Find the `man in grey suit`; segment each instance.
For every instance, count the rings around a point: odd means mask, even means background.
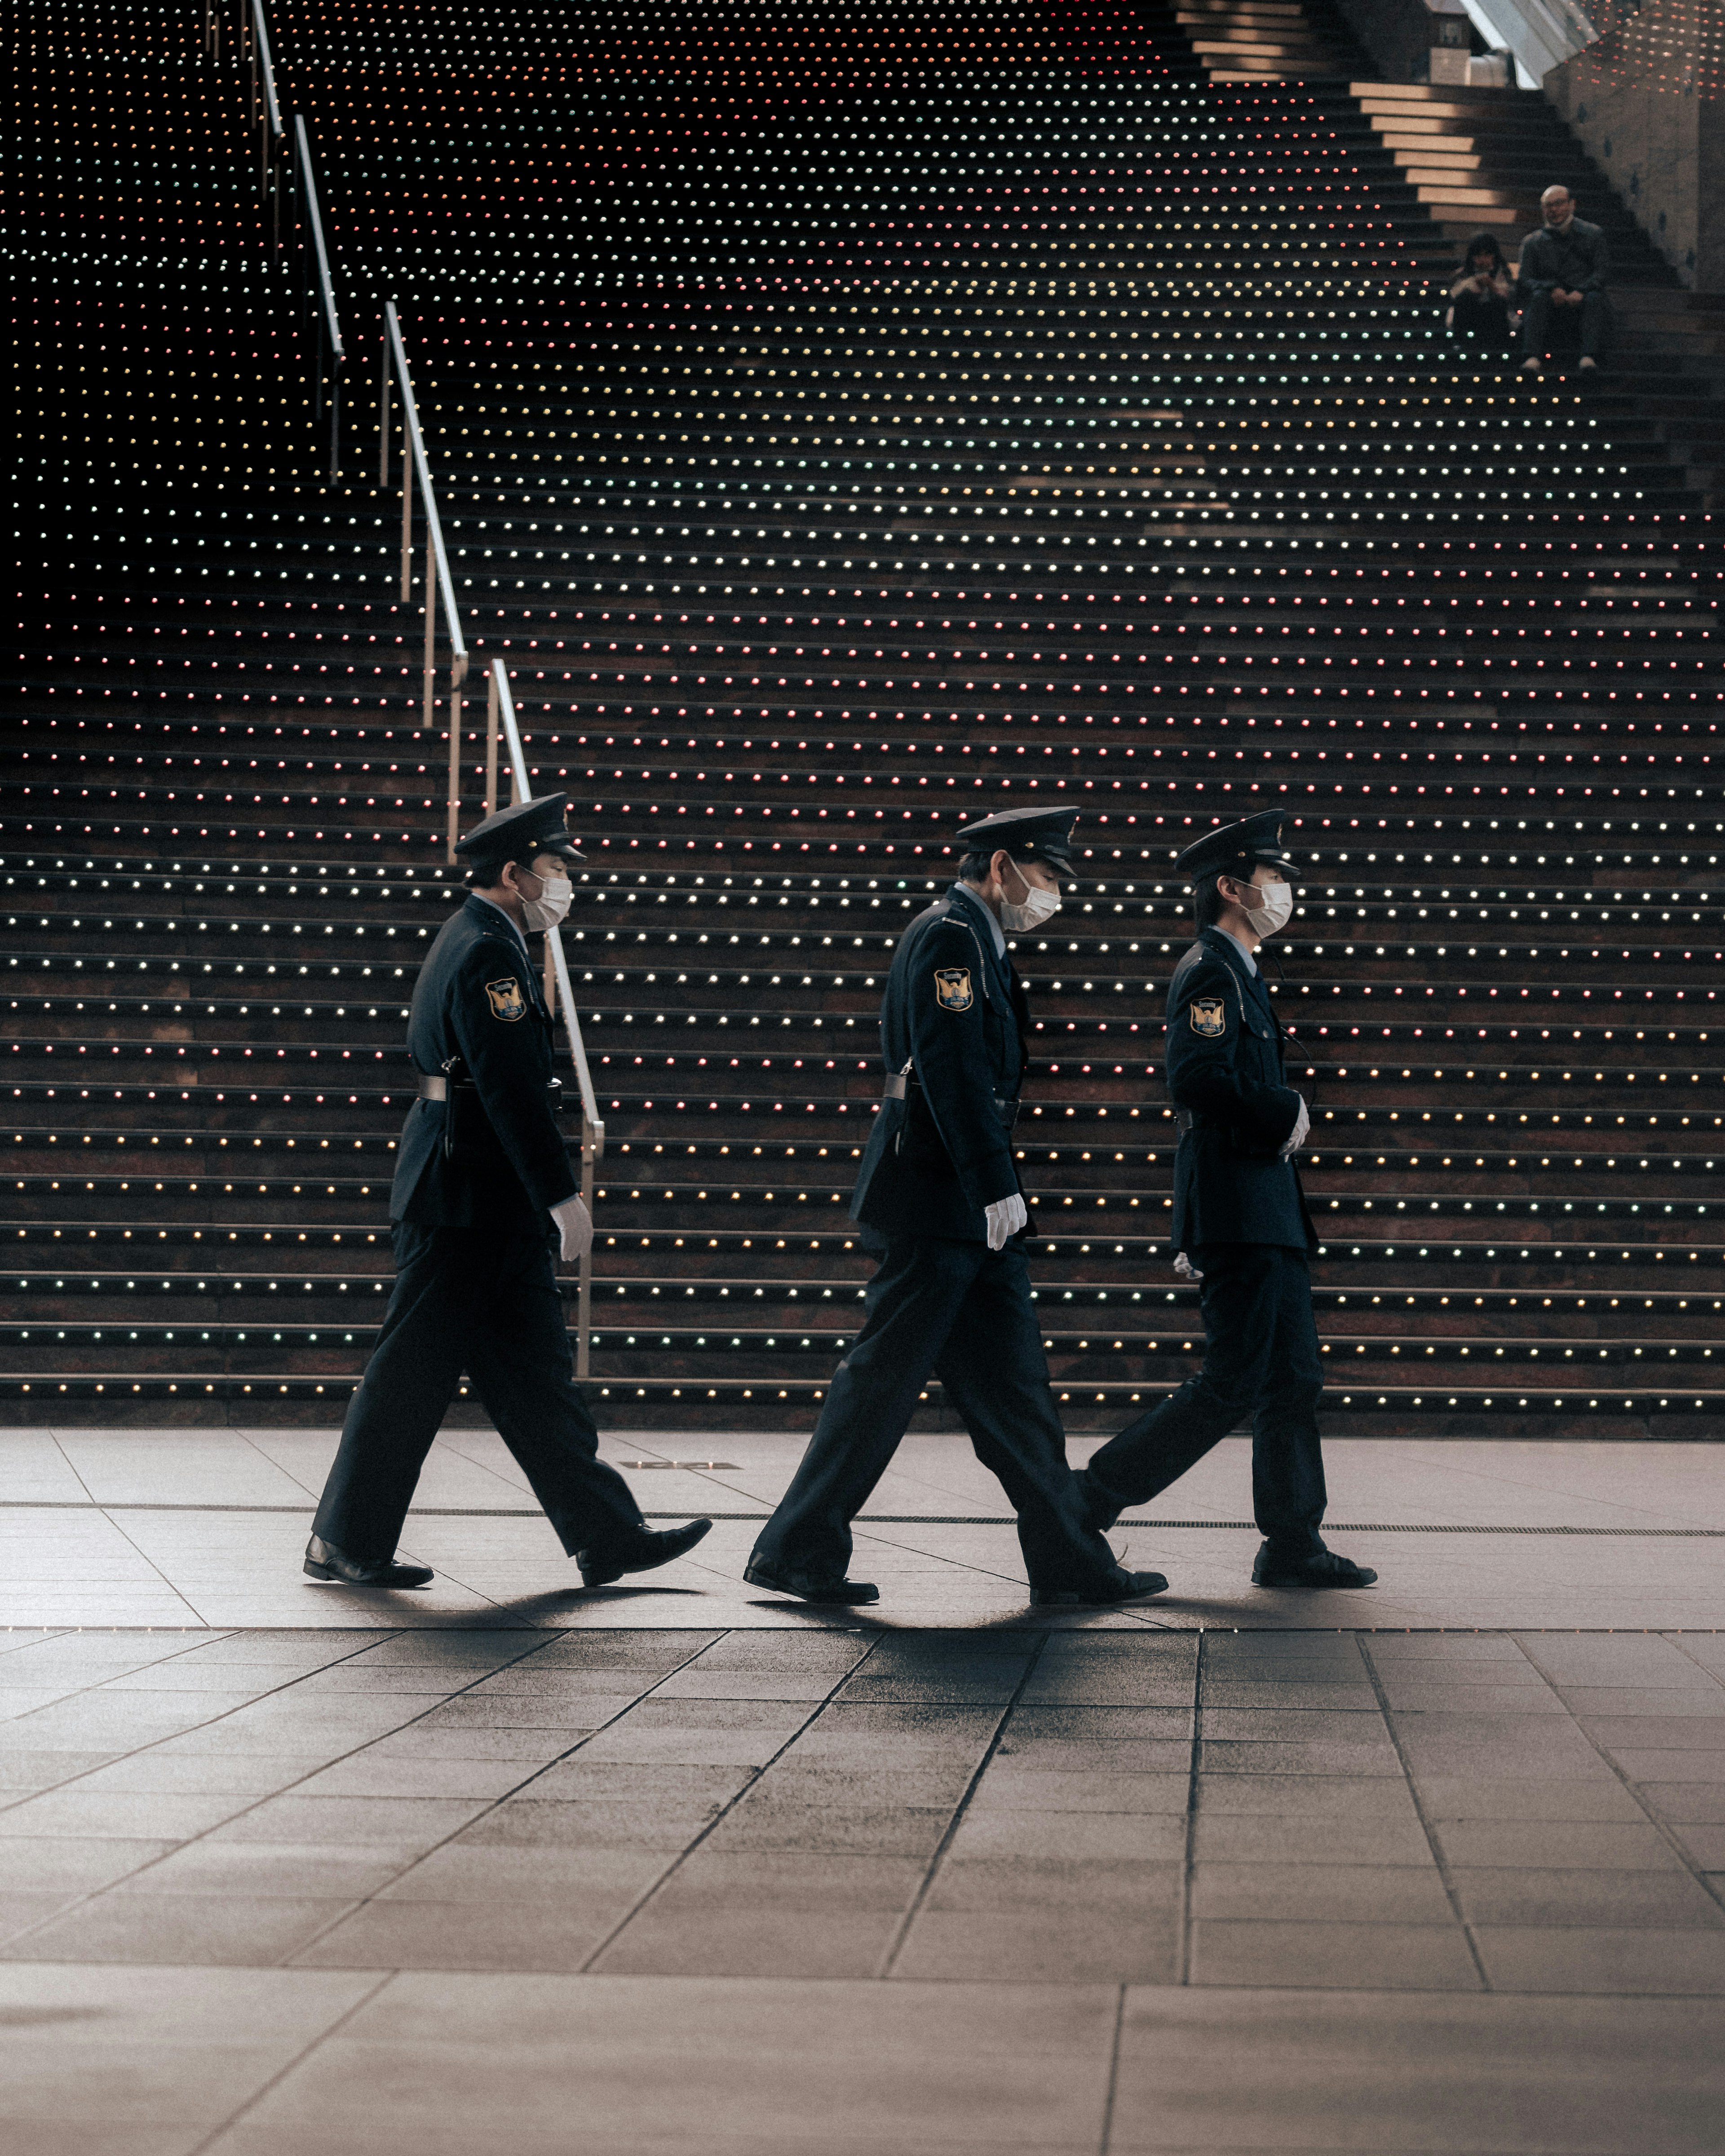
[[[1559,184],[1548,188],[1541,198],[1544,226],[1527,236],[1521,254],[1517,281],[1522,301],[1523,375],[1541,375],[1558,324],[1573,325],[1579,337],[1580,372],[1596,372],[1609,346],[1613,316],[1608,293],[1609,248],[1603,229],[1579,218],[1568,189]]]

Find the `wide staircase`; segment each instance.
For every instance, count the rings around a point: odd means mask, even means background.
[[[40,393],[27,445],[26,621],[3,773],[16,1116],[3,1410],[19,1421],[337,1419],[388,1292],[387,1184],[410,1081],[402,1022],[417,962],[458,890],[444,852],[449,665],[439,627],[434,724],[423,726],[423,539],[402,599],[399,471],[377,486],[380,308],[398,305],[468,649],[507,665],[536,788],[565,788],[593,857],[565,937],[603,1118],[591,1387],[604,1424],[692,1430],[807,1425],[855,1321],[868,1270],[845,1206],[880,1085],[875,1015],[896,936],[951,875],[956,829],[983,809],[1053,798],[1075,806],[1089,879],[1045,934],[1019,940],[1039,1026],[1021,1142],[1055,1395],[1073,1429],[1111,1427],[1194,1367],[1196,1302],[1168,1270],[1172,1121],[1160,1081],[1161,990],[1190,932],[1173,855],[1212,824],[1277,805],[1309,870],[1275,985],[1315,1107],[1307,1185],[1325,1241],[1315,1272],[1337,1431],[1707,1436],[1725,1431],[1722,1342],[1719,556],[1703,499],[1640,385],[1520,382],[1466,362],[1440,327],[1446,240],[1358,105],[1324,84],[1211,81],[1173,8],[547,10],[532,19],[289,5],[269,17],[278,92],[313,144],[348,356],[341,475],[326,478],[295,225],[277,256],[230,25],[110,3],[53,11],[21,112]],[[463,818],[482,813],[484,705],[470,673],[459,747]]]
[[[1602,226],[1609,242],[1619,318],[1613,341],[1611,393],[1648,419],[1709,511],[1725,503],[1725,295],[1685,290],[1629,207],[1542,93],[1527,90],[1376,80],[1373,62],[1330,0],[1190,0],[1179,16],[1209,79],[1218,83],[1297,81],[1342,140],[1356,139],[1362,116],[1409,198],[1426,208],[1445,251],[1429,265],[1435,275],[1461,259],[1476,233],[1492,231],[1512,266],[1523,237],[1543,223],[1541,196],[1553,183],[1567,187],[1584,217]]]

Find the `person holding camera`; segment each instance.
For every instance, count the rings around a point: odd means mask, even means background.
[[[556,1114],[552,1024],[526,936],[560,922],[573,895],[567,865],[583,860],[566,830],[563,794],[523,802],[485,819],[457,845],[470,886],[465,904],[442,927],[414,983],[408,1030],[418,1093],[400,1138],[390,1207],[397,1278],[376,1348],[351,1404],[305,1557],[305,1573],[324,1583],[389,1589],[426,1586],[432,1568],[398,1560],[397,1546],[418,1476],[465,1370],[589,1589],[670,1562],[699,1543],[711,1524],[704,1518],[664,1532],[650,1531],[623,1476],[598,1458],[597,1428],[576,1384],[556,1261],[579,1259],[593,1234]]]
[[[1291,918],[1293,862],[1281,844],[1281,813],[1273,809],[1214,831],[1184,850],[1176,865],[1192,880],[1198,937],[1177,968],[1167,996],[1165,1078],[1179,1121],[1171,1241],[1176,1273],[1199,1284],[1207,1341],[1202,1372],[1101,1446],[1080,1476],[1089,1523],[1106,1532],[1126,1507],[1147,1502],[1177,1480],[1243,1420],[1251,1420],[1254,1516],[1263,1540],[1251,1577],[1260,1587],[1323,1589],[1368,1587],[1378,1575],[1326,1548],[1319,1531],[1327,1502],[1317,1412],[1324,1383],[1308,1266],[1318,1244],[1294,1161],[1310,1127],[1307,1102],[1286,1081],[1281,1028],[1254,953]]]
[[[968,1430],[977,1455],[999,1479],[1014,1506],[1034,1604],[1122,1604],[1164,1590],[1162,1574],[1123,1571],[1099,1531],[1086,1524],[1050,1385],[1024,1245],[1029,1216],[1014,1157],[1012,1130],[1029,1057],[1029,1000],[1007,948],[1006,934],[1034,931],[1057,912],[1072,876],[1072,809],[1024,808],[985,819],[957,834],[966,850],[951,890],[911,922],[898,942],[883,1000],[881,1032],[887,1078],[850,1209],[879,1266],[865,1292],[864,1326],[834,1377],[811,1440],[788,1489],[757,1541],[744,1577],[752,1585],[818,1604],[865,1604],[879,1599],[875,1584],[847,1578],[854,1520],[892,1459],[932,1373]]]

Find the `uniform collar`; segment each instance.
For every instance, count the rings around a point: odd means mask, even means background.
[[[990,908],[962,882],[955,880],[950,895],[968,903],[985,921],[991,936],[993,946],[997,960],[1004,961],[1006,955],[1006,940],[999,923]]]
[[[1226,937],[1239,952],[1250,976],[1254,978],[1257,977],[1259,970],[1255,957],[1230,932],[1219,929],[1218,932]]]
[[[476,891],[469,892],[469,905],[475,902],[497,918],[518,945],[524,957],[529,955],[524,935],[506,911],[481,892]],[[487,927],[493,925],[485,915],[480,918]]]
[[[1243,963],[1249,978],[1257,978],[1259,969],[1251,953],[1228,932],[1212,923],[1202,932],[1200,940],[1214,939],[1209,947],[1218,952],[1230,962],[1237,961]]]

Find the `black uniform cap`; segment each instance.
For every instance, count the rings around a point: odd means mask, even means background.
[[[568,834],[565,820],[567,795],[556,793],[527,800],[500,810],[483,820],[458,842],[455,850],[470,868],[514,860],[528,863],[538,854],[550,854],[578,864],[584,860]]]
[[[1060,876],[1075,877],[1071,834],[1079,814],[1076,809],[1031,807],[1004,811],[960,829],[955,835],[967,851],[1007,850],[1016,861],[1038,860],[1055,870]]]
[[[1261,863],[1276,868],[1292,880],[1298,870],[1294,856],[1284,848],[1282,839],[1283,811],[1273,808],[1212,831],[1188,846],[1177,858],[1175,867],[1195,886],[1214,875],[1227,875],[1249,879],[1255,867]]]

